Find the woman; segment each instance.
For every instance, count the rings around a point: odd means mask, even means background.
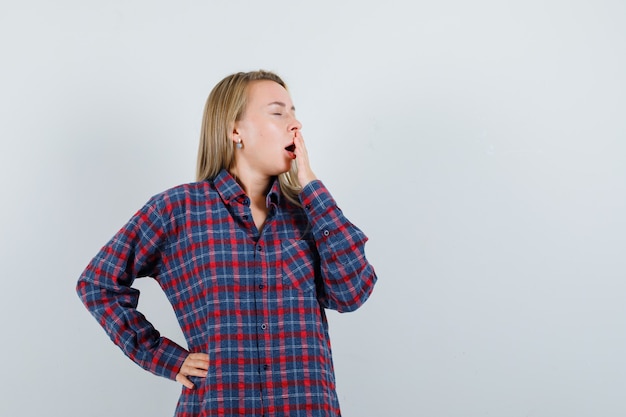
[[[257,71],[233,74],[216,85],[206,102],[198,157],[197,182],[176,187],[151,198],[92,260],[78,281],[77,290],[83,302],[113,340],[133,361],[151,372],[180,382],[184,387],[175,413],[179,416],[339,416],[325,307],[343,312],[355,310],[369,297],[377,277],[364,255],[365,235],[345,218],[326,188],[312,171],[294,107],[284,82],[274,73]],[[131,287],[134,279],[146,276],[156,279],[170,300],[188,344],[188,350],[161,336],[137,309],[138,291]]]

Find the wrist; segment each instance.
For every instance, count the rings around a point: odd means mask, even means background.
[[[299,181],[302,188],[303,188],[310,183],[318,179],[317,178],[313,173],[311,173],[307,175],[303,175],[299,177]]]

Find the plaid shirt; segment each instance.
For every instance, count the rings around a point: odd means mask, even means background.
[[[175,415],[182,417],[211,416],[340,416],[325,308],[343,312],[355,310],[369,297],[377,277],[364,255],[365,235],[345,218],[332,197],[320,181],[314,181],[304,187],[300,195],[302,208],[290,203],[282,194],[276,180],[267,196],[268,217],[260,235],[253,222],[248,198],[228,171],[222,171],[215,179],[176,187],[151,198],[92,260],[78,281],[77,290],[83,302],[116,344],[135,362],[150,372],[171,379],[175,378],[189,352],[209,353],[209,369],[206,378],[189,377],[196,386],[193,390],[183,387]],[[186,339],[189,350],[162,336],[137,309],[139,292],[130,286],[135,278],[146,276],[156,278],[173,307]]]

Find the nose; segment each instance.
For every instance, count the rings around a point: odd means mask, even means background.
[[[289,130],[292,132],[295,132],[302,129],[302,125],[296,117],[294,116],[289,126]]]

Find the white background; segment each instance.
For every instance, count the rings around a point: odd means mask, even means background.
[[[211,87],[229,73],[262,68],[279,72],[290,86],[316,173],[329,187],[347,216],[371,237],[366,251],[380,278],[371,300],[358,312],[330,317],[340,402],[345,416],[533,416],[626,416],[626,255],[626,3],[620,0],[440,1],[235,1],[60,0],[2,1],[0,8],[0,183],[2,194],[0,225],[1,416],[171,416],[180,390],[178,384],[146,373],[123,356],[84,308],[73,291],[76,280],[92,256],[152,194],[193,179],[202,110]],[[184,344],[167,300],[151,280],[140,280],[142,310],[164,334]]]

